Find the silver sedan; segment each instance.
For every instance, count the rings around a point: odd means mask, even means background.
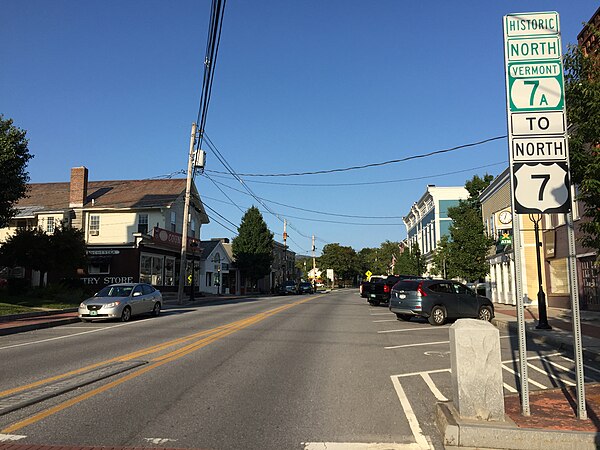
[[[162,305],[162,296],[160,292],[150,285],[145,283],[126,283],[122,284],[115,284],[107,286],[102,289],[92,297],[85,300],[79,305],[78,312],[79,317],[83,322],[99,319],[118,319],[126,323],[134,315],[149,313],[155,316],[159,316]]]

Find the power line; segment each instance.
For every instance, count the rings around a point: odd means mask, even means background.
[[[398,163],[416,159],[424,158],[480,145],[505,138],[508,136],[504,135],[485,139],[480,141],[464,144],[450,148],[433,151],[427,153],[412,155],[404,158],[385,161],[377,163],[372,163],[363,165],[332,169],[307,172],[285,173],[268,174],[238,173],[237,176],[242,177],[269,177],[296,176],[325,174],[349,171]],[[226,172],[212,170],[209,172],[213,173],[226,174]]]
[[[202,204],[215,214],[217,215],[225,221],[232,225],[233,227],[237,228],[237,225],[232,222],[223,216],[219,213],[204,202]]]
[[[469,172],[475,170],[501,165],[506,165],[507,161],[503,161],[455,171],[409,178],[366,182],[344,183],[291,183],[270,181],[254,180],[245,180],[245,182],[250,183],[290,186],[313,187],[334,187],[357,186],[374,185],[407,182],[446,176]],[[227,175],[212,175],[214,177],[230,179]]]
[[[216,223],[218,224],[225,229],[231,232],[235,236],[237,236],[237,232],[231,229],[213,217],[207,214],[208,217]]]
[[[345,217],[349,218],[366,219],[401,219],[403,216],[366,216],[352,215],[332,213],[328,213],[289,205],[263,198],[261,200],[289,208],[312,213],[330,216]],[[218,182],[213,180],[213,182],[221,185],[237,192],[247,195],[249,195],[240,190],[228,185],[224,183]],[[331,222],[334,223],[344,223],[342,222]],[[291,216],[286,216],[287,217],[293,217]]]

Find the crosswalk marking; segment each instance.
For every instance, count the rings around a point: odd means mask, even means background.
[[[542,389],[548,389],[548,387],[536,381],[529,378],[529,383]],[[515,375],[518,375],[515,371],[504,364],[502,364],[502,367],[509,372]]]

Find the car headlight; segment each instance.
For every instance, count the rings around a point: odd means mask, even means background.
[[[113,308],[118,306],[122,302],[118,301],[116,301],[111,303],[103,305],[103,308]]]
[[[80,302],[79,308],[86,308],[87,306],[83,301],[81,304]]]

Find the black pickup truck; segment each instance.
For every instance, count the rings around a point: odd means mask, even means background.
[[[387,276],[380,276],[372,275],[369,280],[363,280],[361,283],[359,288],[360,296],[364,298],[368,298],[370,293],[370,286],[378,280],[387,278],[385,277]]]
[[[376,306],[380,305],[382,303],[389,303],[392,288],[398,281],[406,279],[423,279],[419,276],[407,275],[390,275],[384,279],[379,279],[367,286],[363,287],[363,293],[371,305]]]

